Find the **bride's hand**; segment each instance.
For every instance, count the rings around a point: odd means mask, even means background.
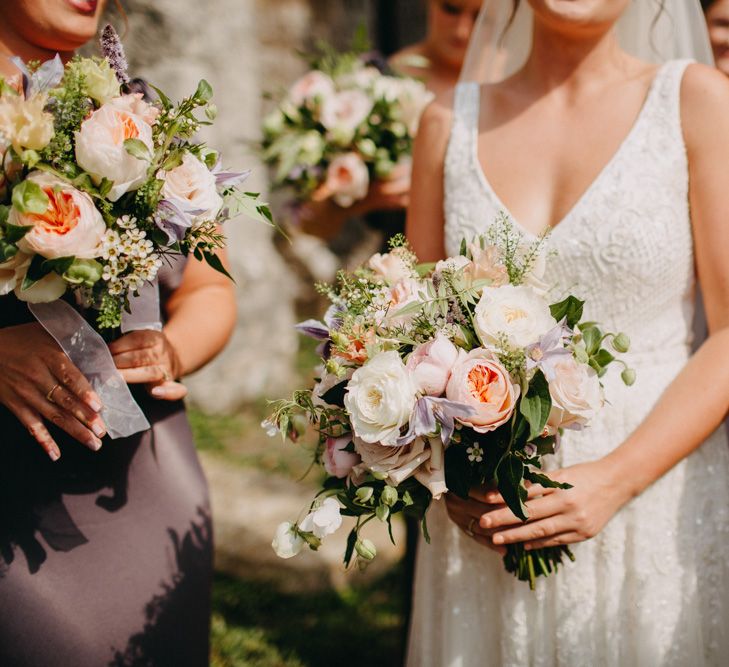
[[[60,457],[60,449],[44,424],[44,420],[55,425],[89,448],[95,451],[101,447],[101,439],[107,430],[99,413],[102,408],[101,401],[87,380],[53,339],[38,323],[0,328],[0,403],[8,408],[54,461]]]
[[[571,484],[573,488],[567,490],[547,489],[534,484],[528,488],[529,499],[526,504],[530,520],[524,524],[503,503],[503,499],[497,492],[488,491],[479,498],[491,507],[480,516],[479,526],[487,534],[491,535],[494,544],[498,546],[524,542],[526,549],[533,549],[557,546],[581,542],[596,536],[624,504],[630,500],[630,492],[613,474],[604,462],[597,461],[578,465],[549,473],[550,479]]]
[[[150,395],[157,399],[173,401],[180,400],[186,396],[188,390],[180,383],[174,380],[180,376],[180,362],[177,353],[163,332],[151,330],[141,330],[126,334],[109,345],[115,364],[123,378],[129,384],[144,384]]]
[[[494,507],[472,498],[465,500],[449,492],[445,498],[447,511],[451,520],[458,525],[461,530],[477,542],[493,550],[503,556],[506,552],[505,547],[493,545],[490,534],[479,526],[479,519]]]

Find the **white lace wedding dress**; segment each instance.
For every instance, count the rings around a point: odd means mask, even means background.
[[[729,449],[724,429],[618,513],[597,537],[574,547],[576,560],[548,579],[540,579],[536,592],[504,571],[500,557],[467,537],[448,519],[443,502],[435,503],[428,515],[432,543],[419,545],[408,664],[412,667],[539,666],[694,666],[729,664]],[[616,154],[552,234],[550,244],[559,254],[551,260],[549,276],[561,292],[571,291],[587,301],[586,317],[602,322],[608,330],[628,332],[634,345],[628,358],[639,376],[632,389],[622,386],[617,368],[603,380],[610,404],[590,430],[567,433],[553,465],[567,466],[600,458],[619,445],[644,418],[689,358],[695,300],[694,259],[688,197],[688,167],[680,120],[680,84],[687,61],[670,61],[659,70],[637,121]],[[504,207],[485,178],[477,157],[478,85],[464,83],[457,89],[454,123],[445,166],[446,249],[449,255],[458,254],[461,238],[480,234]]]

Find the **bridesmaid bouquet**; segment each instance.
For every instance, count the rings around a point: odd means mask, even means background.
[[[303,520],[280,525],[272,545],[280,557],[292,557],[306,545],[315,550],[342,523],[341,515],[356,517],[344,558],[346,565],[355,557],[363,564],[375,558],[375,546],[359,533],[373,519],[390,525],[393,515],[402,513],[419,518],[427,541],[426,512],[431,502],[449,491],[465,498],[473,486],[495,486],[517,518],[528,520],[526,482],[565,489],[542,472],[543,458],[556,450],[562,430],[586,428],[604,405],[600,378],[615,361],[623,365],[622,378],[627,385],[634,383],[634,372],[614,355],[628,351],[629,339],[623,334],[604,333],[596,323],[582,321],[583,303],[572,295],[554,304],[549,298],[545,275],[544,237],[529,244],[504,216],[472,244],[463,243],[460,255],[432,265],[420,265],[402,238],[395,240],[391,253],[374,255],[365,267],[351,273],[340,272],[336,285],[319,288],[332,302],[323,322],[309,321],[299,325],[302,332],[322,341],[322,368],[314,388],[296,391],[291,401],[278,401],[264,426],[295,441],[302,437],[302,415],[318,434],[314,461],[327,471],[323,486]],[[503,559],[507,570],[533,586],[536,576],[551,574],[571,551],[566,547],[527,551],[515,544]]]
[[[176,105],[158,89],[156,102],[148,102],[130,79],[122,47],[114,30],[108,25],[102,37],[103,58],[75,58],[64,66],[59,57],[42,64],[14,61],[23,74],[20,91],[0,78],[0,295],[13,291],[20,300],[32,303],[54,302],[72,290],[83,304],[98,310],[96,324],[99,329],[118,328],[133,296],[154,279],[166,256],[173,254],[191,255],[226,273],[215,252],[225,242],[216,225],[242,211],[269,221],[269,213],[256,196],[238,189],[246,174],[223,171],[218,154],[193,138],[202,125],[210,125],[215,116],[211,86],[203,79],[193,94]]]
[[[396,166],[409,161],[421,114],[434,97],[421,82],[408,78],[383,74],[377,67],[367,64],[358,52],[338,53],[322,45],[322,53],[310,63],[311,69],[291,87],[275,109],[263,121],[263,159],[273,170],[273,187],[290,187],[297,202],[330,200],[345,208],[366,197],[372,179],[387,179]]]

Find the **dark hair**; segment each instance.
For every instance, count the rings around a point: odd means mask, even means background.
[[[716,0],[701,0],[701,5],[704,12],[708,11],[709,8],[714,4],[715,4]]]

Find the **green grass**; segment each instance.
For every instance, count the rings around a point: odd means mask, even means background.
[[[216,576],[213,601],[212,646],[212,667],[327,667],[336,665],[394,667],[402,664],[404,643],[403,615],[405,600],[401,574],[398,568],[370,586],[336,591],[300,594],[289,594],[278,592],[274,584],[237,580],[221,575]]]

